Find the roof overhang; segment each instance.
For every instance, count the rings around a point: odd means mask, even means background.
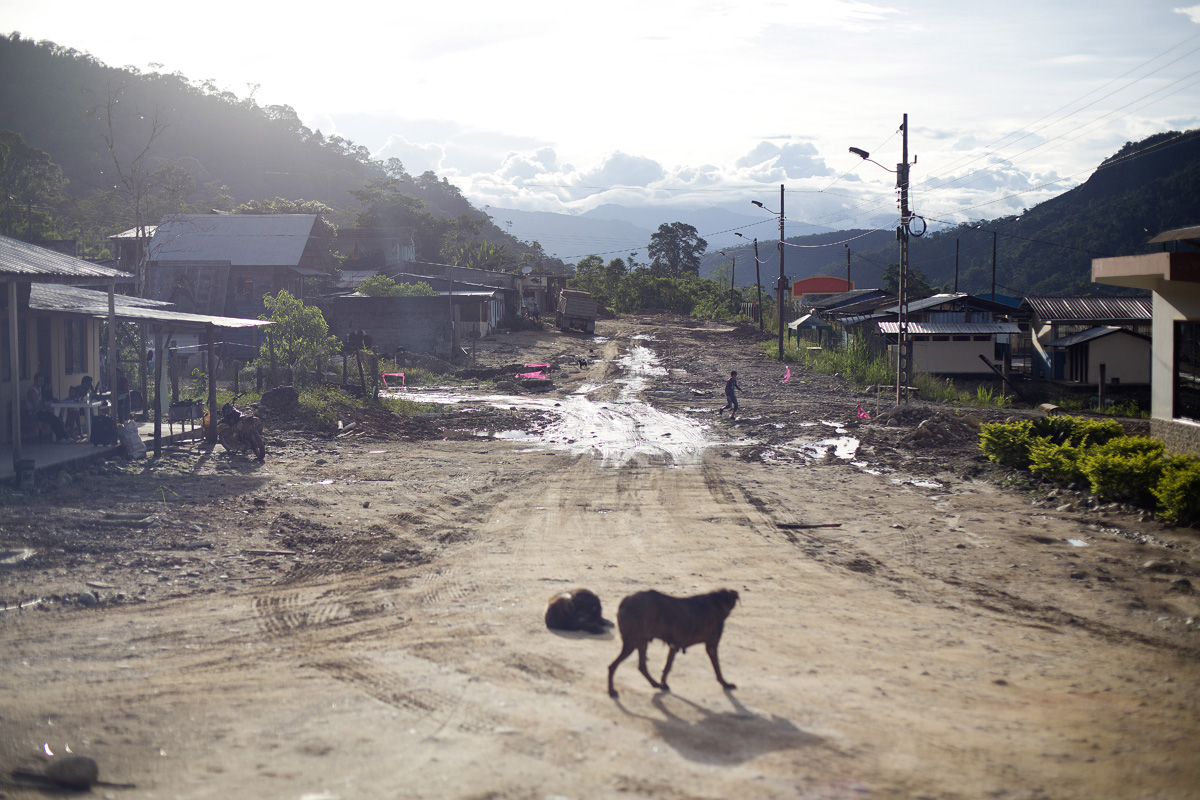
[[[1150,290],[1154,290],[1163,282],[1177,282],[1200,283],[1200,253],[1183,253],[1162,252],[1150,254],[1094,259],[1092,263],[1092,281],[1097,283]]]
[[[931,335],[981,335],[1004,334],[1020,334],[1020,328],[1016,323],[1004,322],[978,323],[965,323],[949,322],[943,323],[910,321],[907,326],[908,334]],[[899,325],[898,321],[882,321],[877,323],[881,332],[887,334],[898,334]]]
[[[128,306],[121,306],[114,309],[114,316],[120,319],[143,322],[154,322],[178,328],[203,329],[210,325],[223,328],[237,328],[260,327],[275,324],[267,320],[258,320],[178,312],[160,308]],[[107,306],[81,306],[70,310],[76,313],[102,318],[108,318]]]

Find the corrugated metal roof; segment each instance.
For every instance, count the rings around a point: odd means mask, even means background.
[[[96,264],[0,235],[0,278],[14,277],[34,281],[61,283],[102,281],[111,278],[128,278],[129,273]]]
[[[107,292],[65,285],[35,283],[31,284],[30,307],[38,310],[55,311],[64,311],[85,306],[100,304],[107,306]],[[128,306],[153,307],[169,307],[172,303],[148,299],[131,297],[126,295],[114,294],[114,303],[117,307]]]
[[[1080,321],[1141,320],[1150,321],[1152,317],[1152,298],[1145,296],[1086,297],[1079,296],[1056,297],[1052,296],[1027,296],[1025,301],[1040,319],[1050,322],[1055,321]]]
[[[967,293],[941,293],[917,300],[909,300],[908,309],[910,313],[934,307],[969,297]],[[899,313],[899,306],[896,305],[885,310],[890,313]]]
[[[1045,346],[1050,347],[1067,347],[1098,339],[1112,334],[1124,333],[1150,342],[1149,338],[1117,326],[1097,326],[1081,332],[1052,341]]]
[[[223,261],[235,266],[294,266],[298,264],[311,235],[317,216],[309,214],[285,215],[177,215],[163,218],[149,246],[149,257],[152,262],[168,262]]]
[[[110,239],[134,239],[138,238],[138,228],[134,227],[120,233],[107,237]],[[148,239],[152,237],[155,231],[157,226],[151,225],[142,225],[142,239]]]
[[[1150,244],[1169,242],[1173,241],[1200,240],[1200,226],[1193,226],[1184,228],[1170,230],[1159,234],[1149,240]]]
[[[963,335],[1016,334],[1021,331],[1016,323],[1006,322],[976,323],[955,323],[917,322],[909,321],[908,326],[908,334],[933,335]],[[888,334],[898,334],[899,323],[895,321],[882,321],[877,323],[881,332]]]
[[[195,327],[212,324],[218,327],[237,328],[263,326],[273,324],[269,321],[195,314],[174,311],[166,308],[170,303],[118,295],[114,295],[114,313],[118,318],[157,322],[175,323],[187,327]],[[29,304],[32,310],[80,314],[101,318],[108,318],[108,302],[107,293],[72,287],[32,284]]]

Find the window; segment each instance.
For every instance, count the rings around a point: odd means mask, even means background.
[[[85,324],[85,320],[76,318],[66,320],[65,327],[66,338],[65,345],[65,369],[68,374],[76,374],[85,372],[87,368],[87,340]]]
[[[972,337],[972,341],[979,342],[987,342],[991,341],[991,337],[988,335],[976,335]]]
[[[952,341],[959,342],[967,342],[971,341],[971,337],[966,335],[956,335],[952,337]]]
[[[936,335],[932,337],[932,341],[937,342],[942,342],[949,341],[950,337],[943,335]]]
[[[1178,321],[1174,323],[1174,384],[1173,417],[1187,419],[1200,422],[1200,322]]]

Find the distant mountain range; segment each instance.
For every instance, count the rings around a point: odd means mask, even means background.
[[[519,239],[539,242],[548,254],[573,264],[586,255],[599,255],[607,261],[618,257],[627,261],[631,252],[636,252],[636,261],[647,262],[646,248],[660,225],[681,222],[693,226],[708,245],[701,267],[702,276],[709,277],[718,265],[730,262],[720,251],[741,248],[756,237],[760,239],[760,256],[777,252],[778,217],[767,212],[744,214],[716,207],[697,209],[669,206],[630,207],[607,203],[579,215],[525,211],[492,207],[487,210],[496,225]],[[831,229],[789,222],[789,232],[816,235],[832,233]],[[753,278],[738,283],[753,284]],[[734,236],[735,231],[740,232],[745,238]]]
[[[1149,252],[1148,240],[1164,230],[1200,224],[1200,131],[1158,133],[1138,143],[1129,143],[1101,164],[1086,183],[1029,209],[1018,217],[975,221],[910,239],[910,268],[920,271],[934,288],[982,293],[995,293],[1017,297],[1030,294],[1103,294],[1121,290],[1090,282],[1091,259]],[[759,277],[764,286],[773,287],[779,276],[777,217],[748,215],[717,208],[697,210],[656,206],[639,208],[605,205],[579,216],[494,210],[497,219],[512,220],[513,236],[538,239],[545,248],[571,262],[586,254],[626,258],[634,249],[643,260],[647,243],[660,223],[679,221],[693,225],[709,244],[700,266],[703,277],[734,265],[737,285],[754,285],[754,248],[745,240],[732,235],[736,229],[749,239],[758,237]],[[887,266],[900,261],[896,231],[834,230],[814,228],[803,234],[789,221],[783,268],[789,281],[815,275],[849,276],[859,288],[877,287]]]

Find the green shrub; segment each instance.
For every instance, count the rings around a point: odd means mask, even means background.
[[[1121,423],[1115,420],[1098,420],[1074,417],[1067,417],[1074,422],[1074,428],[1067,441],[1075,446],[1094,445],[1103,445],[1114,439],[1125,436],[1125,430]]]
[[[1030,435],[1048,440],[1050,443],[1058,445],[1070,441],[1072,436],[1076,429],[1078,420],[1074,417],[1066,416],[1048,416],[1030,421]]]
[[[1165,460],[1159,482],[1153,489],[1153,493],[1159,504],[1162,517],[1172,524],[1190,524],[1200,521],[1200,458],[1190,455],[1170,457]]]
[[[989,459],[994,462],[1025,470],[1029,465],[1029,448],[1031,439],[1032,425],[1028,420],[1012,423],[995,423],[985,424],[981,427],[980,446]]]
[[[1084,477],[1079,463],[1084,449],[1067,443],[1057,443],[1045,438],[1036,438],[1031,440],[1028,449],[1030,464],[1029,469],[1035,475],[1060,484],[1068,485]]]
[[[1127,500],[1147,505],[1153,500],[1153,490],[1157,485],[1164,466],[1164,443],[1148,437],[1134,436],[1122,436],[1088,449],[1081,461],[1082,472],[1089,481],[1093,493],[1105,499],[1114,500]]]

